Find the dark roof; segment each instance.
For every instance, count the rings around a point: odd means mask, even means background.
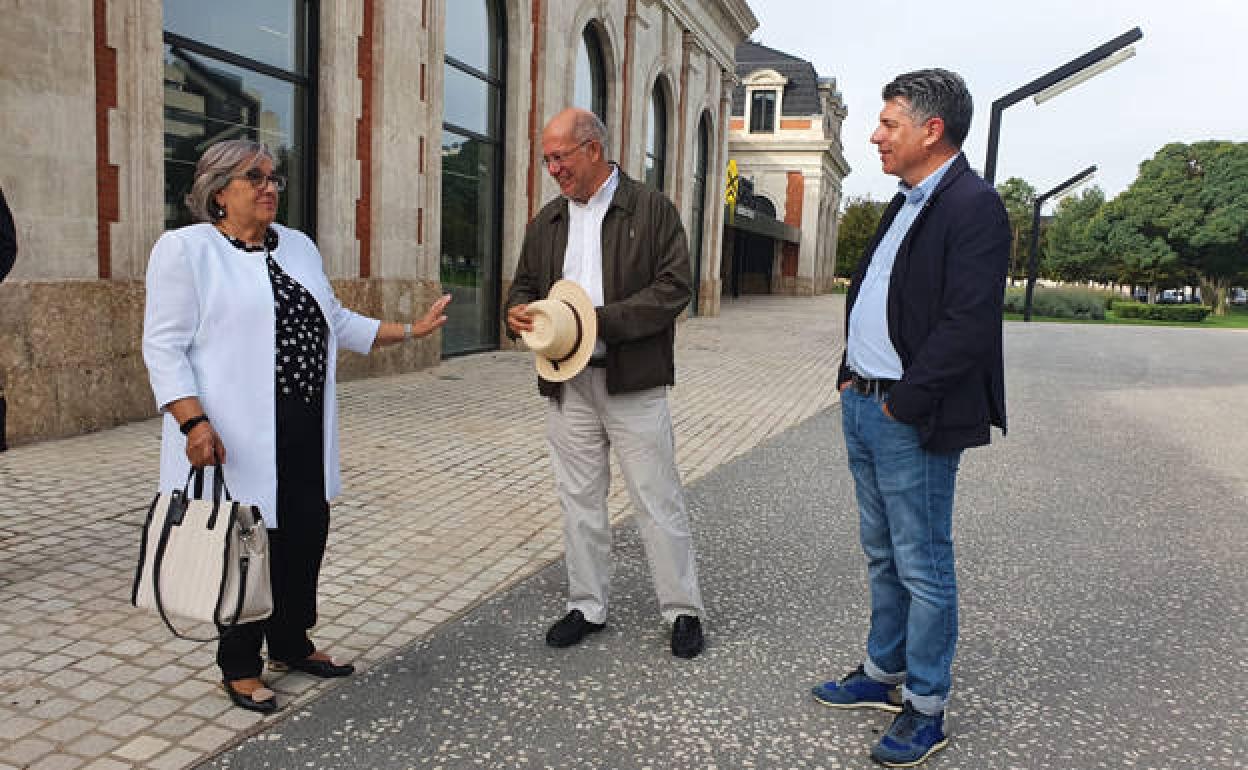
[[[747,40],[736,47],[736,74],[740,80],[759,69],[772,69],[789,79],[783,94],[781,115],[804,116],[820,113],[820,105],[817,87],[818,75],[810,62]],[[737,85],[733,92],[732,115],[743,116],[745,112],[744,99],[745,91],[744,85]]]

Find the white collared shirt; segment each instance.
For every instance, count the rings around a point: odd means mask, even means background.
[[[568,199],[569,226],[567,243],[564,257],[563,278],[577,283],[585,290],[596,308],[605,305],[602,274],[602,225],[618,185],[619,175],[618,167],[613,165],[611,173],[602,185],[584,205]],[[595,342],[594,357],[605,355],[607,346],[600,339]]]

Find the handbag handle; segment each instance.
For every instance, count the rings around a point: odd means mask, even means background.
[[[220,503],[222,491],[228,501],[233,499],[225,480],[223,466],[216,456],[216,452],[214,447],[213,480],[213,497],[214,507]],[[182,491],[184,499],[189,499],[188,494],[191,490],[192,481],[194,481],[194,499],[203,499],[204,467],[198,467],[192,466],[188,471],[187,479]]]

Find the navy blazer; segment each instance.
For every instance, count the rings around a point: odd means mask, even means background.
[[[918,427],[921,444],[930,451],[951,451],[990,443],[990,424],[1006,430],[1002,341],[1002,307],[1012,233],[1005,208],[996,191],[970,169],[964,155],[959,154],[927,200],[898,250],[890,278],[887,307],[889,336],[903,366],[903,376],[888,393],[889,410],[897,420]],[[871,258],[905,199],[900,193],[890,203],[852,279],[847,299],[845,324],[847,340],[849,318]],[[837,384],[844,383],[851,375],[843,355]]]

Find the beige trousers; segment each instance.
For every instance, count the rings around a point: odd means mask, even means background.
[[[561,401],[549,400],[547,428],[557,492],[564,515],[564,532],[569,589],[568,610],[580,610],[589,622],[606,622],[610,571],[611,532],[606,500],[610,482],[609,449],[614,446],[630,497],[651,570],[661,614],[670,624],[681,614],[700,616],[704,613],[696,572],[695,557],[683,490],[675,462],[673,429],[664,386],[634,393],[609,395],[606,390],[606,369],[588,367],[564,385]]]

